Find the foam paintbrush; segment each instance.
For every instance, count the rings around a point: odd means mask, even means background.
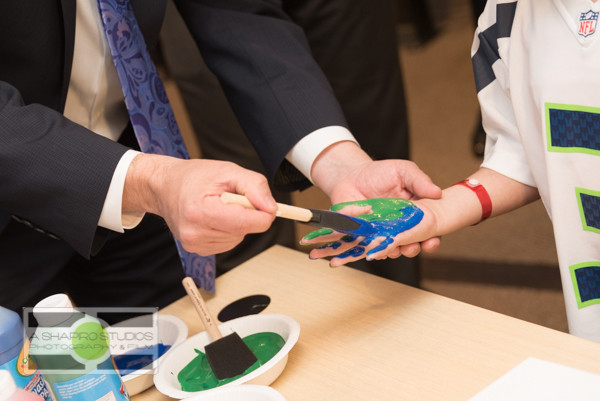
[[[325,210],[304,208],[278,203],[277,204],[278,209],[276,215],[279,217],[290,219],[315,226],[325,228],[329,228],[342,233],[364,236],[374,233],[376,229],[368,221],[350,216],[341,213]],[[226,204],[237,204],[251,209],[255,209],[246,196],[242,195],[225,192],[221,195],[222,202]]]
[[[243,373],[258,360],[257,358],[247,345],[236,332],[223,336],[213,318],[192,278],[187,277],[182,280],[183,285],[206,329],[212,341],[205,346],[205,355],[215,376],[220,380],[237,376]]]

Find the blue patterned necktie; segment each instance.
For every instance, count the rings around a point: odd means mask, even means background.
[[[143,152],[167,155],[187,159],[189,155],[178,127],[161,80],[151,59],[144,40],[128,0],[98,0],[99,9],[106,36],[116,69],[136,137]],[[215,255],[205,257],[185,251],[179,241],[175,241],[186,275],[192,277],[197,285],[214,294],[215,266]]]

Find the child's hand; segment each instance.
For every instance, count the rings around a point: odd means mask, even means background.
[[[370,221],[376,231],[367,237],[342,234],[329,229],[322,229],[314,231],[308,234],[301,240],[301,244],[306,245],[326,242],[328,243],[311,251],[310,258],[315,259],[331,256],[336,256],[330,261],[331,266],[336,266],[364,258],[368,260],[390,257],[399,257],[402,252],[397,249],[398,245],[395,240],[398,234],[410,229],[419,223],[424,215],[422,210],[410,201],[396,198],[380,198],[349,202],[345,202],[335,205],[330,209]]]

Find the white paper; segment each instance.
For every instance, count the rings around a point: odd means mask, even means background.
[[[600,375],[594,374],[569,367],[533,358],[528,358],[475,396],[469,401],[555,401],[600,400]]]

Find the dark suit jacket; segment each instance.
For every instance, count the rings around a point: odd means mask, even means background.
[[[127,148],[97,135],[62,117],[72,64],[75,26],[75,0],[4,0],[0,7],[0,233],[8,215],[19,216],[60,237],[82,255],[89,255],[97,229],[96,225],[115,166]],[[328,83],[312,59],[301,29],[289,21],[276,0],[178,0],[177,4],[208,65],[217,75],[240,122],[264,162],[269,177],[292,189],[307,185],[283,158],[289,149],[308,133],[325,126],[346,124]],[[149,49],[156,43],[166,3],[162,0],[131,0]]]

